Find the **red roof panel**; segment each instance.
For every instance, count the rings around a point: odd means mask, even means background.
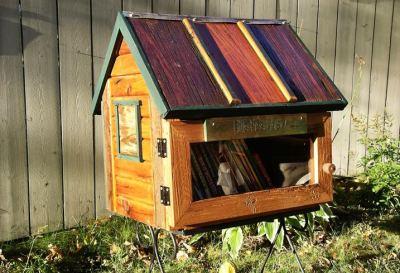
[[[220,105],[227,105],[228,103],[225,97],[208,73],[202,62],[196,54],[192,44],[191,38],[188,35],[182,21],[128,18],[138,38],[150,64],[163,94],[171,108],[183,106]]]
[[[235,23],[204,23],[196,22],[194,25],[209,54],[218,67],[220,71],[236,97],[241,100],[242,104],[259,103],[284,102],[287,101],[270,75],[238,27]]]

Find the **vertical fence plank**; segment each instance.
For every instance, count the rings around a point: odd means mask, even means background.
[[[328,75],[333,79],[334,71],[335,58],[336,38],[337,14],[338,6],[338,1],[319,1],[318,21],[318,25],[316,57],[318,61],[325,70]]]
[[[65,227],[69,228],[94,217],[94,180],[93,147],[93,120],[91,112],[92,83],[91,60],[90,0],[60,0],[58,4],[59,10],[60,66],[61,108],[63,136],[63,165],[65,220]]]
[[[253,18],[254,6],[253,7],[254,1],[252,0],[231,0],[231,12],[230,16],[236,18],[244,18],[248,19]]]
[[[380,114],[383,117],[385,110],[387,83],[388,75],[387,76],[389,62],[390,46],[392,21],[393,7],[393,1],[377,1],[376,12],[375,29],[373,45],[373,52],[371,74],[370,99],[369,104],[369,111],[368,115],[369,123],[371,123],[373,118]],[[370,130],[368,133],[369,136],[373,136],[374,132]],[[392,114],[388,112],[389,115]]]
[[[206,9],[207,7],[206,15],[210,16],[223,17],[229,17],[230,15],[230,0],[208,0]]]
[[[302,0],[298,2],[297,30],[297,32],[301,39],[304,43],[311,53],[315,55],[316,51],[317,30],[318,14],[318,0]]]
[[[205,8],[206,2],[205,0],[199,0],[195,1],[191,0],[181,0],[180,5],[180,13],[186,15],[205,15],[206,7]]]
[[[343,175],[347,175],[349,142],[350,116],[353,80],[354,58],[355,35],[357,8],[357,2],[350,0],[339,0],[336,50],[335,71],[334,80],[339,89],[349,101],[349,104],[344,111],[338,112],[334,112],[333,117],[333,132],[334,136],[333,149],[333,160],[337,167],[337,174]]]
[[[25,87],[26,98],[28,165],[30,205],[31,233],[36,233],[46,227],[45,231],[54,231],[63,227],[62,166],[61,135],[58,57],[57,22],[57,9],[56,2],[51,0],[22,0],[22,7],[23,41],[24,47]],[[32,35],[32,29],[38,34]]]
[[[277,18],[281,19],[285,19],[289,21],[291,26],[296,30],[297,26],[298,3],[298,0],[277,0]]]
[[[391,35],[390,56],[389,68],[388,81],[388,86],[386,100],[386,106],[387,112],[393,116],[393,125],[391,129],[394,136],[399,136],[400,132],[400,70],[400,0],[394,0],[393,18]]]
[[[255,0],[254,3],[254,18],[259,19],[275,19],[277,15],[276,13],[277,5],[277,0]]]
[[[129,11],[142,12],[151,12],[152,2],[151,0],[122,0],[123,2],[123,10]]]
[[[362,136],[356,129],[353,122],[356,119],[362,117],[367,117],[368,113],[370,79],[371,71],[372,49],[375,15],[375,10],[376,0],[367,0],[358,2],[355,48],[355,59],[353,71],[353,103],[351,111],[350,130],[348,158],[348,175],[355,175],[359,170],[358,164],[361,157],[365,155],[365,146],[359,141]]]
[[[121,9],[121,3],[118,1],[99,0],[92,2],[92,28],[93,76],[94,83],[96,83],[102,66],[109,41],[118,11]],[[94,141],[95,155],[94,162],[95,166],[95,202],[96,206],[95,210],[97,218],[108,214],[106,203],[106,185],[104,171],[103,144],[103,119],[100,115],[94,117],[95,121],[95,137]]]
[[[153,11],[156,13],[177,14],[179,13],[179,0],[153,0]]]
[[[23,77],[21,37],[18,4],[18,0],[5,0],[0,3],[0,42],[0,144],[0,241],[9,240],[29,235],[28,179],[27,167],[25,111]]]

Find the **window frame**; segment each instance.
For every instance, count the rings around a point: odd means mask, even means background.
[[[128,100],[113,100],[114,109],[115,113],[116,137],[117,151],[117,158],[132,161],[139,162],[143,162],[142,140],[141,129],[141,110],[140,112],[141,100],[130,99]],[[120,123],[119,112],[118,110],[120,105],[127,106],[131,106],[136,107],[136,115],[135,120],[137,124],[136,128],[137,140],[137,150],[138,148],[137,156],[128,155],[121,153],[120,138]]]

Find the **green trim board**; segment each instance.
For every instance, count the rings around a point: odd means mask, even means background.
[[[166,115],[169,110],[169,107],[163,95],[149,63],[145,55],[137,37],[129,23],[123,14],[119,11],[116,21],[109,45],[107,50],[102,68],[95,88],[95,91],[92,102],[92,114],[101,114],[100,104],[101,98],[108,78],[110,74],[115,61],[116,56],[123,38],[128,45],[132,55],[134,58],[142,74],[150,93],[151,98],[156,105],[161,115]]]
[[[336,101],[312,102],[299,102],[293,103],[289,102],[285,103],[255,104],[242,104],[225,107],[225,106],[212,105],[208,106],[199,106],[177,107],[170,110],[164,118],[169,119],[181,118],[183,117],[187,120],[191,120],[204,119],[214,117],[243,116],[258,115],[283,114],[304,113],[313,113],[343,110],[347,104],[347,100],[338,100]]]
[[[142,144],[141,125],[141,113],[140,109],[141,101],[137,100],[114,100],[113,103],[115,107],[115,113],[116,131],[117,157],[123,159],[132,161],[143,162]],[[131,106],[135,107],[135,118],[137,119],[131,122],[136,122],[136,128],[137,152],[138,156],[132,156],[121,153],[120,134],[120,128],[119,107],[119,106],[126,106]]]

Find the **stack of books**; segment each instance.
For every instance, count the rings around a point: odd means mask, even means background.
[[[197,143],[191,144],[191,162],[192,168],[191,173],[192,177],[193,197],[194,201],[225,195],[224,191],[221,186],[217,183],[221,174],[221,164],[224,164],[224,170],[229,169],[229,179],[231,183],[235,188],[235,192],[240,193],[263,190],[272,187],[271,180],[259,156],[256,151],[250,151],[248,146],[244,140],[233,140],[231,141],[226,141],[202,143]]]

